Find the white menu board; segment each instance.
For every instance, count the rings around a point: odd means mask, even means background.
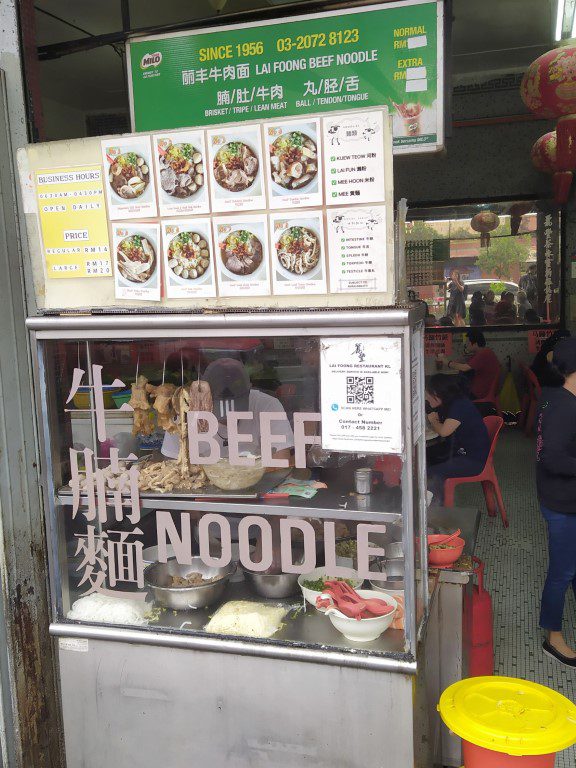
[[[196,297],[216,297],[214,255],[210,218],[195,218],[188,219],[162,220],[162,246],[166,294],[167,298]]]
[[[402,450],[402,431],[401,427],[402,399],[401,359],[402,343],[400,337],[357,337],[335,338],[321,338],[320,351],[321,385],[322,448],[330,451],[382,453],[400,454]]]
[[[315,294],[325,294],[327,289],[325,253],[324,226],[322,211],[303,211],[296,217],[292,217],[286,212],[270,215],[270,247],[273,294],[278,295]]]
[[[225,127],[207,132],[211,202],[213,212],[226,212],[262,210],[266,208],[266,201],[264,177],[266,172],[263,165],[261,132],[260,125],[241,125]]]
[[[115,298],[122,299],[149,301],[161,301],[161,255],[160,228],[158,224],[127,223],[123,222],[116,224],[112,227],[113,239],[113,253],[115,288]]]
[[[387,288],[386,211],[384,206],[375,206],[370,207],[336,208],[327,210],[327,223],[330,281],[330,293],[384,292]]]
[[[327,116],[323,118],[323,132],[326,205],[381,203],[385,201],[385,162],[384,119],[382,110],[345,115]]]
[[[206,175],[207,161],[204,132],[200,130],[194,131],[182,131],[174,133],[157,134],[152,137],[154,160],[158,182],[158,202],[161,216],[175,216],[195,214],[208,214],[210,210],[207,178]]]
[[[269,209],[321,206],[323,202],[322,191],[322,151],[320,139],[320,119],[308,118],[301,121],[286,121],[275,123],[264,123],[264,129],[266,164],[266,174],[268,186]]]
[[[137,135],[129,137],[122,136],[105,139],[101,143],[101,150],[104,169],[104,179],[107,198],[109,220],[114,220],[155,217],[157,213],[156,191],[154,177],[154,168],[150,135]]]
[[[268,222],[265,214],[259,215],[220,217],[213,219],[215,262],[217,266],[218,292],[220,296],[270,296]]]

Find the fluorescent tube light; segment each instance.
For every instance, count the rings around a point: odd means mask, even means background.
[[[561,40],[562,36],[563,23],[564,19],[565,4],[565,0],[558,0],[556,24],[555,39],[557,41]]]

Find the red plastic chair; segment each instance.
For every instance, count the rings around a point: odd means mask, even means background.
[[[444,484],[444,506],[449,507],[454,507],[454,494],[456,486],[467,483],[481,483],[489,516],[494,517],[496,513],[494,501],[494,494],[496,498],[496,503],[501,516],[503,525],[506,529],[509,524],[493,462],[493,458],[499,434],[504,422],[501,416],[485,416],[484,420],[491,442],[491,447],[484,467],[481,473],[475,476],[448,478]]]
[[[495,373],[490,385],[487,393],[482,397],[474,400],[475,403],[489,403],[494,405],[499,416],[501,416],[502,412],[499,401],[499,397],[501,374],[501,367],[499,366]]]
[[[534,428],[537,406],[542,390],[539,382],[533,371],[523,363],[519,363],[524,376],[526,387],[526,393],[522,402],[522,413],[519,422],[520,426],[523,427],[526,436],[531,436],[533,432]]]

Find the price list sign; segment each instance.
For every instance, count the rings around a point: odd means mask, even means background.
[[[402,0],[355,8],[172,33],[135,39],[127,44],[128,66],[133,127],[137,131],[151,131],[261,119],[282,119],[289,116],[386,106],[394,115],[394,144],[397,152],[435,151],[443,146],[443,0]]]
[[[47,278],[107,277],[112,274],[107,218],[101,165],[82,167],[50,169],[36,173],[36,193]]]

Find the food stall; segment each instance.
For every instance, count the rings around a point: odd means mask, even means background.
[[[427,525],[424,408],[424,315],[420,305],[402,302],[404,204],[393,210],[392,151],[432,151],[442,145],[442,3],[402,2],[262,24],[262,50],[249,27],[199,31],[177,38],[132,41],[130,48],[134,126],[140,133],[28,146],[18,154],[37,310],[29,319],[41,446],[54,635],[58,654],[67,765],[186,766],[193,761],[240,766],[362,765],[425,768],[443,759],[437,710],[439,687],[464,671],[461,632],[443,642],[445,616],[462,625],[462,588],[442,602],[442,584],[469,584],[465,566],[456,580],[428,571],[428,532],[450,533],[453,520],[435,519],[432,532]],[[351,45],[341,57],[306,54],[309,68],[342,70],[343,98],[293,101],[300,81],[286,78],[287,99],[266,111],[255,106],[211,108],[215,87],[194,69],[180,70],[185,50],[229,51],[222,38],[236,33],[227,78],[247,80],[293,62],[289,47],[310,24],[342,26],[325,35],[326,46]],[[392,49],[418,47],[430,77],[373,78],[370,73],[387,68]],[[147,110],[157,85],[186,89],[187,107],[170,126],[153,122],[167,110]],[[346,69],[369,41],[375,13],[388,32],[362,78]],[[421,104],[398,104],[392,119],[375,84],[420,93]],[[268,70],[251,59],[263,55],[272,35],[276,60]],[[472,547],[476,517],[469,513],[467,545]],[[439,674],[442,653],[456,653]],[[223,90],[217,94],[223,105],[232,92]]]
[[[207,316],[38,317],[28,321],[35,349],[44,450],[54,621],[50,631],[59,639],[60,673],[68,764],[77,765],[88,754],[91,766],[104,765],[112,756],[117,764],[151,764],[161,759],[173,766],[186,765],[191,753],[215,763],[233,752],[239,765],[298,764],[306,756],[323,765],[354,763],[360,753],[366,765],[377,765],[384,748],[392,765],[427,765],[428,756],[416,754],[426,745],[423,662],[429,589],[420,538],[425,522],[422,410],[414,423],[412,411],[422,396],[421,320],[414,309],[402,307],[364,312],[360,324],[352,312],[272,313],[248,313]],[[181,421],[172,422],[183,390],[199,389],[225,359],[250,370],[257,359],[274,364],[281,394],[284,369],[299,369],[300,378],[281,412],[293,427],[277,418],[276,444],[294,443],[294,467],[234,466],[230,456],[213,464],[189,464],[193,443]],[[400,467],[397,482],[386,478],[383,452],[324,450],[317,433],[313,401],[318,402],[323,426],[324,391],[318,373],[329,379],[333,342],[339,352],[363,346],[365,366],[378,366],[373,350],[386,349],[392,373],[376,373],[375,389],[386,385],[388,399],[398,398],[397,430],[388,430]],[[320,589],[313,581],[341,574],[355,586],[371,582],[374,596],[403,597],[405,617],[366,642],[355,626],[340,625],[315,607],[315,594],[304,598],[304,587]],[[92,439],[71,448],[73,415],[85,392],[78,371],[87,372]],[[116,433],[112,396],[132,380],[134,430]],[[148,438],[165,418],[168,430],[174,422],[179,458],[170,460],[151,449]],[[193,364],[187,372],[182,365],[180,391],[166,376],[165,353],[176,340]],[[358,493],[358,469],[371,468],[372,484]],[[212,383],[213,411],[229,396]],[[159,387],[176,394],[167,411]],[[208,583],[191,586],[190,573],[203,574]],[[153,398],[140,397],[146,376]],[[123,446],[135,460],[118,457],[119,447]],[[318,361],[315,375],[309,366],[314,355]],[[131,494],[134,476],[141,487]],[[288,477],[295,487],[282,491]],[[180,473],[183,452],[188,463]],[[248,424],[242,418],[240,438]]]

